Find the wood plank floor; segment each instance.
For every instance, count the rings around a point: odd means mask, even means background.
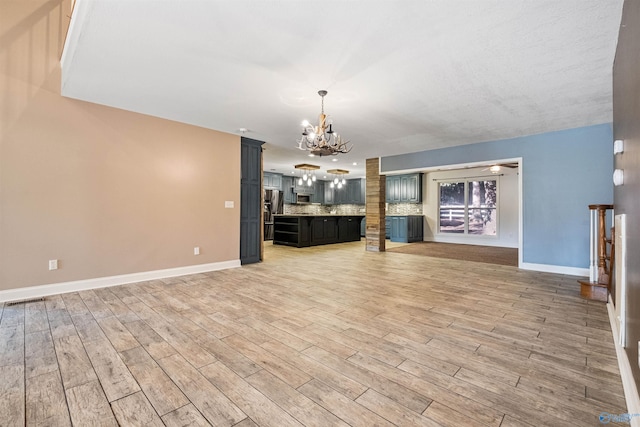
[[[622,414],[626,409],[605,304],[581,300],[575,277],[525,271],[511,267],[402,254],[365,252],[363,242],[300,249],[265,245],[265,262],[229,270],[46,297],[45,301],[14,305],[0,304],[0,425],[75,426],[113,425],[318,426],[597,426],[599,413]]]

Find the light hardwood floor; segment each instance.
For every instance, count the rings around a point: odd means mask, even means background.
[[[625,414],[625,404],[605,304],[581,300],[575,277],[524,271],[518,268],[402,254],[365,252],[363,242],[300,249],[265,244],[265,262],[229,270],[48,297],[42,302],[0,306],[0,425],[84,426],[103,425],[369,426],[564,426],[599,425],[599,413]]]

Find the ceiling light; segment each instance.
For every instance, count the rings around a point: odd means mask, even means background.
[[[334,162],[337,162],[339,160],[335,158],[331,160]]]
[[[493,174],[500,172],[501,168],[499,165],[494,165],[489,168],[489,171],[490,169],[491,173],[495,173]]]
[[[307,164],[299,164],[294,166],[296,169],[301,171],[301,175],[298,179],[298,185],[302,185],[305,183],[310,187],[316,180],[315,171],[321,167],[315,165]]]
[[[346,185],[346,180],[344,179],[344,175],[348,174],[350,172],[348,170],[338,169],[330,169],[332,170],[327,170],[328,173],[333,175],[333,179],[330,183],[330,188],[334,188],[336,187],[339,189],[343,188],[344,185]],[[342,176],[342,178],[339,177]]]
[[[324,98],[327,94],[327,90],[321,90],[317,93],[321,96],[321,113],[319,117],[317,126],[312,126],[306,119],[302,123],[303,129],[302,136],[298,142],[298,149],[310,151],[313,155],[323,156],[336,155],[342,153],[347,153],[352,150],[348,145],[349,141],[343,141],[342,137],[332,129],[332,121],[327,119],[327,117],[324,113]]]

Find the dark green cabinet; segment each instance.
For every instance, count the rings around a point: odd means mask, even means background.
[[[299,178],[290,176],[282,176],[281,180],[285,203],[297,203],[297,194],[310,195],[310,203],[316,203],[325,205],[348,204],[365,204],[366,194],[366,183],[365,179],[355,179],[347,180],[345,185],[339,189],[335,186],[331,188],[331,181],[326,181],[316,180],[311,187],[303,181],[302,185],[297,184]]]
[[[338,241],[343,242],[359,241],[361,233],[361,223],[365,223],[363,218],[359,217],[344,216],[339,218],[338,223]]]
[[[328,185],[323,181],[319,181],[319,180],[314,183],[314,191],[311,196],[311,203],[324,204],[325,197],[325,185]]]
[[[241,168],[240,191],[240,258],[241,264],[255,263],[260,261],[262,240],[261,230],[262,194],[261,182],[262,146],[264,142],[241,137]]]
[[[386,179],[386,203],[422,203],[422,173],[416,173],[414,174],[387,176]]]
[[[301,247],[339,243],[356,241],[360,241],[360,235],[361,225],[364,221],[364,215],[322,215],[318,216],[306,215],[276,215],[274,221],[274,238],[273,243],[277,244]]]
[[[306,247],[310,246],[310,218],[295,216],[276,216],[274,219],[274,238],[273,243],[298,247]]]
[[[386,203],[400,203],[400,196],[401,192],[400,187],[400,176],[386,176]]]
[[[319,217],[314,217],[311,223],[311,241],[318,245],[330,243],[335,243],[338,239],[338,217],[325,217],[321,216]]]
[[[296,202],[296,197],[293,191],[293,182],[294,178],[290,176],[282,176],[282,187],[284,203],[288,203],[291,204]]]
[[[333,204],[365,204],[366,192],[366,183],[365,179],[352,179],[346,180],[346,184],[341,188],[333,187]],[[325,198],[325,204],[331,204],[326,201],[326,195]]]
[[[352,204],[365,204],[366,188],[366,183],[365,179],[353,179],[347,181],[347,203]]]
[[[332,182],[328,181],[324,183],[324,199],[323,203],[327,205],[331,205],[335,204],[335,188],[331,188],[331,183]]]
[[[280,174],[265,172],[263,174],[263,185],[264,189],[281,190],[282,188],[282,180],[283,176]]]
[[[412,242],[423,241],[423,233],[424,221],[422,215],[409,215],[405,216],[396,216],[386,217],[389,221],[389,228],[390,240],[394,242],[401,242],[408,243]]]
[[[306,181],[302,180],[302,183],[300,183],[301,179],[297,178],[293,177],[294,183],[294,193],[301,194],[305,194],[310,195],[314,194],[315,190],[315,183],[312,182],[312,185],[308,185],[308,181]]]

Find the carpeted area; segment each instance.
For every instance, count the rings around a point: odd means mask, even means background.
[[[419,255],[441,258],[453,259],[496,264],[502,265],[513,266],[518,266],[518,248],[512,248],[485,246],[460,244],[456,244],[433,242],[417,242],[387,249],[387,252],[392,252]]]

